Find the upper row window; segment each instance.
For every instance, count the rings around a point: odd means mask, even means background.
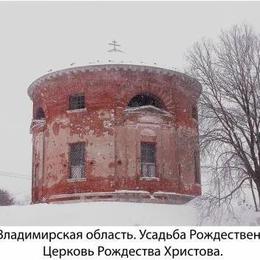
[[[69,97],[69,108],[70,110],[81,109],[85,108],[85,96],[82,94],[75,94],[77,95],[73,95]]]
[[[148,94],[140,94],[132,98],[128,104],[128,107],[132,108],[146,106],[152,106],[156,107],[160,109],[165,109],[163,104],[160,99],[152,95]],[[85,100],[85,95],[83,94],[77,94],[69,96],[69,110],[72,110],[83,109],[86,107]],[[36,119],[43,119],[45,118],[45,114],[42,108],[40,106],[36,111],[34,117]],[[197,108],[194,104],[191,111],[191,115],[193,119],[198,120],[198,113]]]
[[[148,105],[153,106],[162,109],[164,109],[164,105],[162,103],[160,99],[152,95],[148,94],[139,94],[132,98],[128,104],[128,107],[133,107],[150,106]],[[69,109],[72,110],[81,109],[85,108],[85,98],[84,94],[77,94],[69,96]]]
[[[150,106],[148,105],[153,106],[162,109],[164,109],[164,107],[160,99],[157,97],[150,94],[143,93],[143,94],[136,95],[136,96],[132,98],[128,104],[128,107],[135,107]]]
[[[40,106],[36,111],[35,116],[34,114],[34,119],[39,120],[45,119],[45,115],[44,111]]]

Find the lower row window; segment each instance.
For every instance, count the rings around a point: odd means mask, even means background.
[[[72,143],[74,144],[70,144],[70,178],[73,179],[80,179],[85,177],[85,143]]]
[[[156,177],[156,147],[155,143],[141,143],[141,173],[142,177]]]
[[[76,143],[70,144],[70,153],[69,157],[70,163],[70,178],[73,179],[78,179],[85,178],[85,143],[81,142],[80,143]],[[141,176],[144,177],[156,177],[156,147],[155,143],[141,143]]]

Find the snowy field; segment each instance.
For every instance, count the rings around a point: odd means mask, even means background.
[[[196,209],[190,206],[142,203],[110,202],[83,202],[79,203],[55,204],[46,204],[0,207],[0,224],[3,225],[124,225],[190,225],[196,225],[197,214]]]
[[[195,207],[193,202],[183,205],[169,205],[163,204],[141,203],[111,202],[83,202],[79,203],[53,204],[24,205],[6,206],[0,207],[0,225],[91,225],[133,225],[137,226],[142,225],[155,225],[159,226],[166,225],[239,225],[260,225],[260,215],[250,210],[246,210],[241,207],[236,217],[229,215],[222,214],[221,219],[212,218],[201,220],[200,215],[200,211]]]

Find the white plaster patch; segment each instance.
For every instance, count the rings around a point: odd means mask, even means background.
[[[141,135],[144,136],[156,136],[156,134],[152,129],[148,129],[146,128],[141,130]]]
[[[149,123],[147,122],[152,123],[159,124],[163,122],[164,121],[160,118],[156,116],[146,115],[142,116],[141,116],[137,119],[139,119],[139,122]]]

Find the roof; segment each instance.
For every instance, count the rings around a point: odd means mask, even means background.
[[[28,94],[31,98],[32,97],[34,89],[39,85],[44,82],[44,81],[53,79],[62,75],[67,74],[82,72],[89,72],[100,71],[107,70],[105,71],[114,70],[123,70],[150,72],[155,73],[172,76],[177,76],[183,80],[188,81],[190,85],[197,89],[199,91],[201,91],[201,86],[199,82],[195,79],[183,73],[168,69],[158,67],[142,65],[126,64],[103,64],[101,65],[91,65],[69,68],[68,68],[56,71],[46,74],[41,77],[37,79],[29,86],[28,90]]]

